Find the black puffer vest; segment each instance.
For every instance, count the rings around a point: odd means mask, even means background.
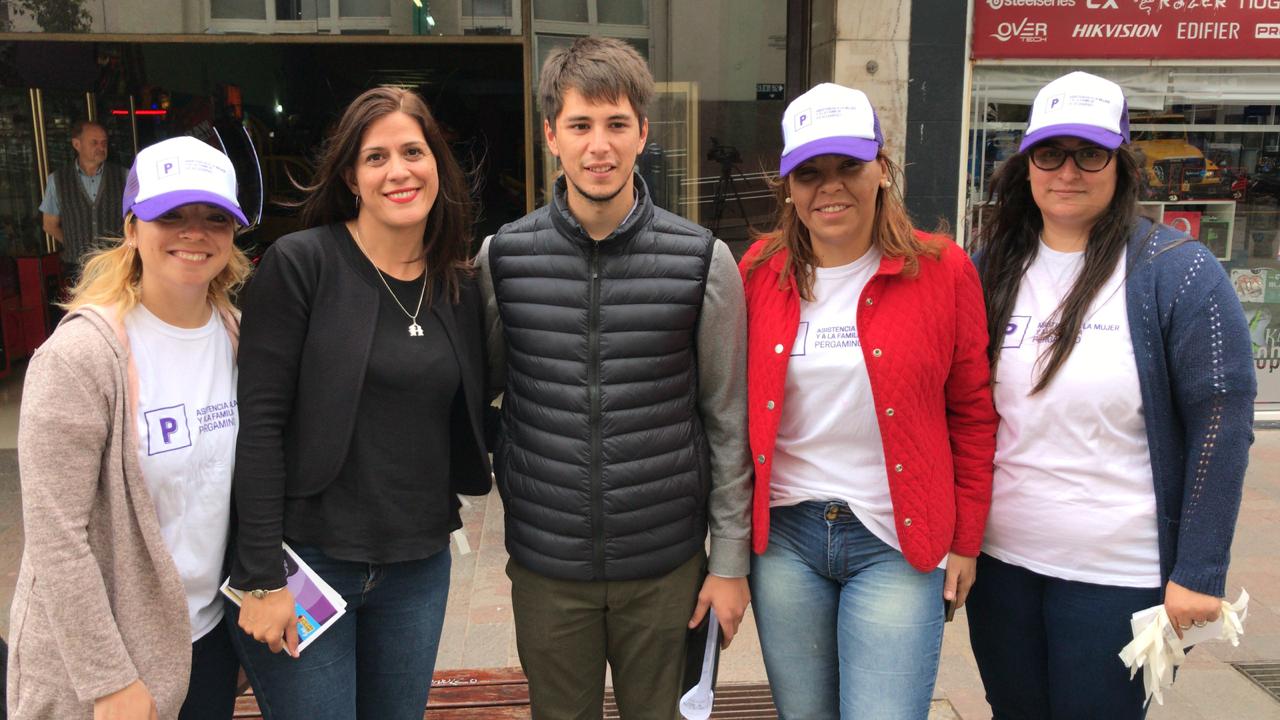
[[[570,580],[623,580],[656,577],[675,569],[704,546],[710,477],[709,452],[697,407],[696,333],[713,246],[710,232],[653,206],[638,176],[638,203],[632,214],[608,239],[593,241],[567,211],[563,178],[557,182],[554,203],[502,228],[490,243],[490,267],[507,347],[507,377],[502,429],[495,451],[495,471],[506,509],[506,546],[511,557],[523,567],[548,577]]]

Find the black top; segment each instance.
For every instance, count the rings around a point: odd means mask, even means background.
[[[288,541],[315,546],[333,558],[360,562],[383,563],[423,559],[448,546],[448,533],[461,526],[457,501],[449,487],[451,415],[462,403],[459,368],[440,321],[424,308],[417,317],[423,336],[410,336],[410,320],[385,290],[380,296],[377,323],[348,453],[334,481],[319,495],[286,499],[284,519]],[[408,281],[386,278],[401,303],[411,310],[416,308],[423,278]],[[431,302],[441,302],[441,291],[437,283]]]
[[[356,428],[372,357],[385,288],[343,225],[335,224],[286,235],[268,248],[242,297],[238,392],[240,419],[234,480],[236,523],[231,569],[231,586],[244,589],[277,588],[285,584],[280,542],[294,533],[285,516],[286,501],[320,495],[340,476],[357,436]],[[491,476],[483,437],[484,401],[483,309],[474,277],[463,280],[459,302],[440,300],[423,309],[417,320],[426,332],[428,315],[449,345],[436,344],[453,355],[460,377],[463,410],[449,414],[449,434],[441,441],[449,446],[447,474],[452,493],[487,494]],[[401,315],[398,329],[407,336],[408,319]]]

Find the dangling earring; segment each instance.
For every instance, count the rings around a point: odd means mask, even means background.
[[[788,197],[785,197],[784,202],[787,204],[792,204],[792,199],[790,196],[786,196]]]
[[[360,210],[362,201],[361,202],[361,197],[359,193],[354,193],[355,200],[355,204],[357,212]]]

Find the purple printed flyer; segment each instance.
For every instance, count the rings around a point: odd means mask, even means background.
[[[284,562],[286,574],[286,587],[294,599],[299,641],[299,653],[344,614],[346,603],[339,594],[318,575],[284,542],[283,547],[285,553]],[[243,600],[240,591],[229,587],[229,577],[222,585],[222,592],[239,606]]]

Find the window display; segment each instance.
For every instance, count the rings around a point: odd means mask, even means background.
[[[1090,66],[1087,71],[1112,79],[1125,89],[1130,114],[1131,146],[1139,158],[1142,214],[1182,230],[1207,246],[1224,265],[1249,319],[1259,380],[1258,409],[1280,409],[1280,121],[1280,66],[1253,65],[1172,67]],[[1036,89],[1067,70],[1063,63],[1041,66],[978,66],[974,68],[967,190],[968,237],[974,237],[983,222],[989,179],[1001,162],[1015,153]]]

